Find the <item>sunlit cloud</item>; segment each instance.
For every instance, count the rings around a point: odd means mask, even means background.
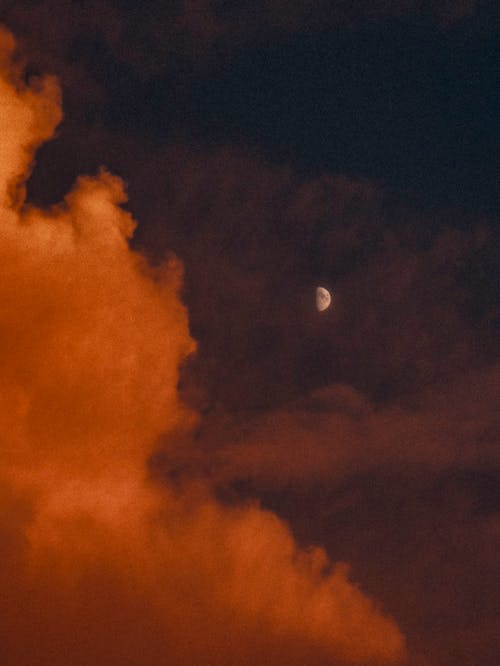
[[[188,330],[188,313],[179,296],[183,267],[174,256],[155,269],[128,245],[136,223],[121,206],[126,200],[123,182],[103,169],[96,177],[81,177],[62,203],[46,211],[25,204],[24,189],[38,145],[52,136],[62,116],[57,84],[52,78],[23,82],[21,69],[13,64],[14,39],[3,30],[0,34],[0,135],[3,139],[0,160],[0,362],[3,370],[0,386],[0,481],[0,542],[2,558],[0,611],[4,619],[0,643],[6,664],[272,664],[380,663],[397,661],[405,655],[404,639],[396,624],[351,582],[347,566],[332,564],[322,549],[300,550],[284,522],[255,505],[227,508],[217,502],[208,488],[190,480],[182,492],[148,479],[148,462],[160,435],[179,440],[194,427],[198,417],[181,403],[177,390],[180,364],[196,349]]]

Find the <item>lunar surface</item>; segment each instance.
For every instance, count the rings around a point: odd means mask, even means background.
[[[331,296],[329,291],[325,287],[318,286],[316,289],[316,306],[319,311],[325,311],[330,306],[331,302]]]

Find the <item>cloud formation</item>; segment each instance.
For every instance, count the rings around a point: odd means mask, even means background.
[[[449,391],[435,390],[423,395],[411,406],[404,407],[396,405],[376,406],[361,393],[346,385],[332,385],[315,391],[285,408],[271,411],[253,418],[247,416],[243,425],[240,418],[227,419],[224,428],[226,432],[225,442],[221,446],[217,433],[222,427],[215,417],[211,424],[209,419],[200,437],[203,446],[213,450],[211,473],[219,484],[250,482],[253,488],[270,491],[290,487],[308,487],[327,484],[332,488],[354,475],[376,473],[382,469],[425,469],[436,474],[451,469],[485,471],[496,468],[500,463],[497,444],[498,420],[496,400],[500,386],[500,373],[497,365],[482,372],[473,373]],[[182,457],[176,461],[182,471]]]
[[[414,0],[378,0],[368,3],[363,0],[348,3],[319,0],[274,0],[247,5],[243,3],[231,4],[201,0],[187,0],[177,3],[168,3],[152,0],[147,9],[130,4],[118,3],[112,0],[87,2],[85,6],[60,0],[49,0],[41,4],[22,2],[8,3],[0,19],[6,22],[30,44],[42,38],[46,48],[37,53],[37,61],[46,67],[55,67],[67,86],[72,85],[75,102],[84,101],[83,91],[93,103],[107,94],[94,60],[96,48],[107,63],[112,59],[114,67],[131,69],[141,77],[148,78],[163,71],[178,72],[189,75],[221,62],[225,62],[257,44],[262,44],[269,40],[318,33],[327,29],[344,31],[355,25],[416,17],[420,20],[447,27],[461,21],[480,19],[495,11],[493,2],[473,0],[435,0],[423,4]]]
[[[236,149],[198,153],[179,148],[158,158],[155,169],[160,194],[149,206],[159,214],[164,203],[173,227],[155,228],[158,245],[168,239],[183,249],[188,269],[186,294],[201,341],[200,369],[189,371],[193,401],[203,404],[195,390],[200,379],[213,380],[218,391],[192,441],[172,444],[155,462],[172,482],[210,478],[222,500],[230,504],[252,496],[288,520],[301,543],[322,543],[333,556],[352,562],[365,587],[392,609],[421,664],[494,664],[498,650],[498,583],[492,554],[498,550],[498,408],[498,241],[494,225],[456,210],[417,213],[368,183],[325,175],[311,180]],[[334,308],[321,320],[314,310],[314,286],[320,278],[334,285]]]
[[[5,620],[0,631],[2,661],[10,666],[25,664],[217,664],[263,664],[394,663],[405,657],[404,639],[396,624],[351,582],[346,565],[333,565],[321,548],[300,550],[283,521],[253,504],[229,508],[218,503],[205,486],[190,478],[181,491],[148,479],[148,462],[160,435],[181,442],[198,418],[180,402],[177,392],[180,365],[193,350],[186,309],[178,297],[183,271],[175,257],[154,268],[128,245],[136,224],[120,205],[126,200],[122,181],[103,170],[95,177],[80,177],[63,203],[44,211],[25,204],[23,187],[37,147],[51,136],[61,117],[58,88],[52,79],[25,80],[13,60],[15,45],[10,34],[0,32],[0,133],[7,147],[0,157],[0,316],[2,377],[0,387],[1,450],[0,541],[2,556],[0,613]]]

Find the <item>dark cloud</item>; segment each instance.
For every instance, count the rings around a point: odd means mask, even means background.
[[[225,58],[253,45],[282,36],[322,30],[326,27],[347,26],[353,23],[409,16],[446,24],[465,19],[480,18],[492,11],[491,3],[478,0],[462,0],[456,3],[445,0],[423,3],[412,0],[378,0],[370,3],[365,0],[328,2],[324,0],[257,2],[251,5],[243,2],[209,2],[205,0],[189,0],[167,3],[154,0],[144,5],[118,0],[86,2],[51,0],[45,3],[13,2],[5,1],[0,11],[0,19],[10,25],[30,42],[41,41],[50,36],[43,57],[60,67],[69,55],[74,65],[81,57],[96,70],[106,65],[103,48],[116,60],[147,76],[154,74],[163,68],[171,69],[206,65]]]
[[[288,168],[272,166],[257,156],[230,149],[199,152],[179,147],[161,153],[154,162],[147,162],[139,182],[154,177],[154,197],[135,188],[136,203],[151,222],[140,241],[160,256],[165,247],[174,247],[188,265],[185,298],[190,307],[192,332],[204,348],[199,360],[217,383],[210,392],[212,399],[242,409],[275,404],[309,390],[333,383],[349,383],[379,402],[448,381],[470,368],[479,368],[498,353],[496,332],[498,297],[495,293],[495,268],[499,245],[494,228],[478,220],[458,228],[454,210],[429,218],[400,205],[368,182],[329,176],[306,180]],[[313,289],[318,281],[328,283],[334,292],[334,306],[319,320],[314,307]]]
[[[492,663],[496,652],[495,549],[498,506],[492,490],[498,477],[498,294],[495,288],[498,242],[494,226],[456,211],[442,211],[431,217],[411,209],[366,182],[326,177],[307,181],[288,169],[278,169],[240,152],[225,151],[165,160],[171,228],[188,230],[191,220],[200,220],[182,241],[188,269],[186,299],[191,303],[192,323],[203,351],[186,377],[185,395],[207,411],[194,442],[183,442],[155,458],[154,467],[180,486],[194,478],[211,480],[223,502],[232,504],[246,497],[257,498],[287,519],[303,543],[324,543],[360,568],[364,584],[391,608],[397,607],[417,664]],[[320,278],[333,286],[333,309],[321,320],[315,311],[312,286]],[[476,581],[479,574],[486,582],[487,594]],[[251,252],[254,238],[262,251]],[[278,230],[288,230],[285,243]],[[208,378],[200,394],[199,381]]]

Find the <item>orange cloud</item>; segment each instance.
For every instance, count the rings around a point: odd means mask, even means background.
[[[1,613],[0,648],[4,664],[47,664],[275,664],[381,663],[398,661],[404,654],[404,640],[397,626],[349,580],[346,566],[332,566],[322,549],[298,549],[287,527],[274,515],[255,506],[228,509],[215,502],[208,490],[190,486],[182,493],[155,485],[147,476],[148,461],[160,434],[173,436],[191,429],[197,417],[181,404],[177,394],[179,365],[194,349],[185,308],[177,296],[183,271],[175,258],[154,269],[127,244],[136,224],[120,206],[125,200],[122,181],[104,171],[97,176],[81,178],[62,204],[44,212],[24,204],[23,188],[37,147],[51,136],[61,117],[58,87],[50,78],[26,85],[12,63],[15,43],[5,31],[0,35],[0,135],[5,146],[0,158],[0,432],[0,484]]]

